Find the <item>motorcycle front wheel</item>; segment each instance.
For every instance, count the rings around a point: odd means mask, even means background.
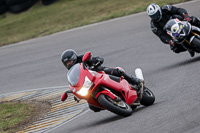
[[[130,116],[132,113],[132,109],[127,103],[122,100],[117,101],[115,100],[114,100],[108,96],[103,94],[100,94],[97,100],[98,100],[98,101],[103,107],[112,112],[121,116]]]

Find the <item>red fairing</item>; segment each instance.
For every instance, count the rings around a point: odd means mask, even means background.
[[[113,81],[112,78],[111,80],[107,74],[101,74],[101,78],[96,78],[96,81],[95,79],[94,84],[97,85],[93,87],[96,88],[96,86],[100,85],[100,84],[104,86],[106,86],[110,88],[112,88],[120,93],[121,93],[121,94],[125,100],[125,101],[127,104],[131,104],[133,102],[137,99],[137,92],[133,89],[131,88],[129,84],[125,79],[121,79],[120,82]],[[93,88],[92,92],[94,90]],[[98,77],[97,75],[96,77]]]
[[[116,96],[114,94],[107,90],[104,90],[100,92],[96,95],[96,100],[100,94],[104,94],[110,97],[114,100],[116,99]]]
[[[83,63],[80,63],[78,68],[77,66],[76,69],[80,68],[79,69],[78,71],[80,71],[78,76],[78,80],[76,84],[72,86],[73,85],[70,85],[70,89],[75,96],[80,99],[85,99],[90,104],[100,108],[104,108],[99,104],[98,99],[97,101],[99,95],[102,94],[106,95],[112,98],[112,99],[116,99],[116,97],[121,97],[119,98],[124,99],[125,102],[130,105],[132,103],[137,99],[137,92],[133,89],[131,88],[129,84],[125,79],[121,78],[119,82],[115,81],[110,78],[108,74],[105,74],[105,72],[92,72],[91,70],[85,69],[84,68]],[[85,83],[87,87],[88,83],[90,87],[85,90],[89,92],[84,96],[77,93],[85,89],[83,86]],[[62,101],[66,100],[66,96],[64,93],[61,99]],[[86,79],[88,80],[89,78],[89,81],[85,81]],[[90,56],[88,52],[88,57]],[[73,74],[77,74],[77,72]]]

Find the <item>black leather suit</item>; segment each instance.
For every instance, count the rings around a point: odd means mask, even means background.
[[[119,77],[123,76],[128,82],[134,85],[138,85],[140,83],[140,79],[136,78],[137,77],[129,76],[129,75],[122,71],[117,68],[112,68],[103,66],[100,64],[103,64],[104,60],[102,57],[92,57],[89,59],[90,60],[86,62],[87,65],[91,67],[91,66],[95,66],[92,70],[99,72],[97,71],[103,71],[107,74],[108,74]],[[82,59],[83,55],[79,56],[78,55],[77,63],[81,63],[82,61]],[[95,64],[100,63],[97,65]]]
[[[182,8],[178,8],[174,6],[170,5],[166,5],[161,7],[162,17],[160,21],[156,22],[155,22],[151,20],[151,29],[154,34],[158,36],[163,43],[168,44],[171,39],[172,41],[172,39],[163,29],[166,23],[172,18],[180,18],[178,19],[183,20],[186,15],[188,14],[186,10]],[[193,25],[198,26],[196,27],[200,27],[200,22],[198,18],[191,16],[191,20],[189,22]],[[182,52],[187,50],[180,45],[173,44],[176,46],[176,50],[173,52],[177,53]]]

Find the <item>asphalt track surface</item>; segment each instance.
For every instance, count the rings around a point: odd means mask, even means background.
[[[133,15],[125,17],[70,30],[47,36],[18,43],[0,48],[0,94],[39,88],[55,86],[63,86],[67,85],[66,76],[66,71],[60,60],[61,53],[66,49],[70,48],[76,50],[78,54],[82,54],[87,51],[91,51],[94,56],[101,56],[105,58],[104,66],[120,66],[124,68],[128,74],[133,74],[135,68],[140,67],[143,71],[146,84],[154,93],[156,97],[155,104],[149,107],[140,107],[136,109],[130,117],[121,117],[107,111],[103,111],[96,113],[89,111],[77,118],[72,120],[65,124],[54,129],[50,132],[69,133],[88,133],[101,132],[108,133],[112,132],[121,133],[134,133],[132,132],[149,133],[153,132],[160,133],[199,133],[200,129],[200,86],[199,88],[200,80],[200,55],[196,54],[192,59],[187,52],[179,54],[176,54],[171,51],[168,45],[162,44],[158,38],[150,31],[149,18],[145,12]],[[187,9],[190,15],[200,17],[200,1],[193,1],[177,5]]]

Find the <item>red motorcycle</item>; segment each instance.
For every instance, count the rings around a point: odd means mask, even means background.
[[[79,63],[75,65],[68,71],[67,76],[70,86],[70,90],[66,91],[61,97],[61,101],[65,101],[68,97],[67,93],[72,93],[74,94],[74,98],[77,102],[81,99],[85,99],[88,103],[90,108],[97,110],[102,110],[106,109],[112,112],[122,116],[129,116],[132,114],[132,110],[136,108],[137,106],[141,105],[148,106],[153,104],[155,100],[155,97],[151,90],[145,87],[141,83],[140,87],[131,85],[122,77],[118,77],[106,74],[106,73],[102,71],[98,72],[90,70],[86,64],[85,62],[90,59],[92,53],[88,52],[84,55],[83,59],[83,63]],[[142,71],[138,68],[135,72],[136,72],[136,77],[143,79]]]

